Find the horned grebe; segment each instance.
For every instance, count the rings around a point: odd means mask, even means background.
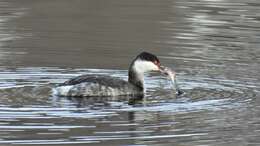
[[[128,81],[122,80],[118,78],[108,76],[100,75],[82,75],[71,79],[61,84],[54,89],[54,94],[58,96],[68,96],[79,97],[102,96],[122,96],[120,95],[129,96],[139,96],[144,94],[144,73],[152,71],[161,71],[160,61],[155,55],[146,52],[142,52],[134,59],[130,65],[128,73]]]

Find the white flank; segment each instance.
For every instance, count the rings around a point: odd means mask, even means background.
[[[70,91],[73,86],[59,86],[61,87],[57,87],[52,90],[53,94],[53,95],[64,96],[68,96],[69,91]]]

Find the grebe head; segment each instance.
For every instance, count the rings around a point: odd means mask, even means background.
[[[133,67],[134,71],[136,71],[138,73],[143,73],[153,71],[160,71],[160,62],[158,58],[154,55],[150,53],[146,52],[143,52],[139,54],[134,61],[133,61],[131,66]]]
[[[143,84],[144,82],[144,73],[152,71],[161,71],[161,67],[159,59],[154,55],[150,53],[146,52],[142,52],[134,59],[130,66],[129,71],[129,77],[128,81],[139,88],[140,90],[144,90]]]

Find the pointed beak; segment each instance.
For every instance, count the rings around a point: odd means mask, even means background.
[[[174,71],[167,67],[161,66],[160,65],[159,70],[161,74],[171,78],[175,78],[176,74],[175,71]]]
[[[162,66],[158,66],[160,73],[167,76],[168,74],[166,71],[166,67]]]
[[[158,67],[160,71],[164,71],[165,67],[160,65],[159,67],[158,65]]]

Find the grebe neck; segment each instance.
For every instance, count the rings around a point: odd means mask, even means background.
[[[135,64],[135,62],[132,62],[129,69],[128,74],[128,82],[135,86],[142,91],[144,91],[144,72],[138,70],[138,69]]]
[[[128,76],[129,75],[128,81],[142,91],[144,91],[144,73],[152,71],[159,71],[159,66],[158,66],[159,61],[157,57],[151,54],[144,52],[143,52],[134,59],[130,65],[129,70]]]

